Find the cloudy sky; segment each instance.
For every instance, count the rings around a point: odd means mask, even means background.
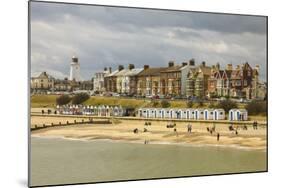
[[[266,17],[261,17],[230,15],[156,10],[92,6],[31,2],[30,12],[31,20],[31,68],[32,76],[44,70],[58,78],[68,77],[69,75],[71,57],[74,55],[78,56],[81,68],[81,75],[84,80],[91,79],[94,73],[110,66],[115,70],[119,64],[127,67],[130,62],[137,67],[141,67],[145,64],[152,66],[166,66],[169,60],[173,60],[179,64],[194,58],[197,65],[203,61],[209,65],[213,65],[219,62],[223,68],[228,63],[235,65],[248,62],[253,66],[258,64],[261,68],[260,75],[263,81],[266,77]]]

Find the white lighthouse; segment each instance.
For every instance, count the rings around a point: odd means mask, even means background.
[[[78,61],[78,58],[74,56],[72,58],[72,62],[70,64],[70,80],[80,81],[81,77],[80,79],[80,65]]]

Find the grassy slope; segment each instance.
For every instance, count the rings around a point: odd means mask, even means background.
[[[59,96],[55,95],[35,95],[31,96],[31,107],[35,108],[38,107],[54,107],[56,104],[56,98]]]
[[[149,99],[129,99],[114,97],[104,97],[92,96],[92,97],[83,103],[86,105],[119,105],[127,107],[137,108],[142,107],[153,107],[153,103],[151,103]],[[31,107],[54,107],[56,104],[56,99],[59,95],[35,95],[31,97]],[[177,101],[179,100],[171,101],[170,99],[169,103],[170,102],[172,108],[186,108],[186,102],[184,101]],[[202,107],[200,108],[207,108],[209,104],[210,103],[204,103]],[[240,108],[244,108],[245,104],[244,104],[239,103],[238,106]],[[159,100],[157,105],[154,107],[161,107],[160,100]],[[198,104],[194,103],[192,108],[197,108]]]

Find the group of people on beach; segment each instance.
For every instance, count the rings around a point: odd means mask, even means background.
[[[209,132],[212,136],[216,131],[216,126],[214,123],[212,127],[207,127],[207,132]],[[171,124],[173,123],[167,125],[167,128],[174,128],[173,130],[176,135],[178,136],[177,128],[175,123]],[[231,131],[234,131],[237,136],[238,134],[238,126],[234,127],[232,123],[229,127],[230,132]],[[187,126],[187,133],[191,133],[192,131],[192,124],[188,123]],[[258,125],[257,121],[254,121],[253,124],[253,129],[256,130],[258,129]],[[220,134],[218,131],[216,135],[217,141],[221,140],[220,139]],[[151,122],[145,122],[145,126],[150,126],[151,124]],[[132,131],[136,134],[139,130],[137,128]],[[242,127],[243,130],[247,130],[247,126],[246,125]],[[143,132],[147,132],[148,131],[145,127]],[[149,141],[145,140],[144,144],[148,144],[148,142]]]
[[[41,111],[42,115],[46,114],[45,113],[45,110],[43,108]],[[51,114],[52,112],[49,108],[47,111],[47,114]],[[55,109],[54,114],[57,114],[57,111]]]

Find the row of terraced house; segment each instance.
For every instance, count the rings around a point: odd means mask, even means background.
[[[129,64],[128,69],[121,65],[120,64],[117,70],[112,71],[112,68],[105,68],[103,72],[96,73],[94,79],[94,92],[110,92],[135,96],[174,96],[189,97],[194,96],[202,98],[203,97],[235,97],[251,99],[260,98],[264,98],[265,92],[261,92],[259,91],[261,83],[259,83],[259,66],[251,67],[249,63],[244,63],[235,67],[229,64],[225,68],[221,68],[219,63],[208,67],[204,61],[199,65],[195,65],[195,61],[193,59],[188,62],[176,65],[174,61],[168,62],[168,67],[150,67],[149,65],[145,65],[141,68],[135,68],[134,64]]]

